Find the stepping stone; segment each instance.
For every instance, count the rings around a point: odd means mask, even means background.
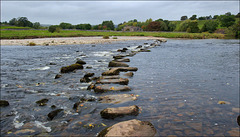
[[[108,67],[129,67],[129,65],[125,63],[122,62],[112,61],[110,62],[109,63]]]
[[[135,67],[117,67],[115,68],[111,68],[110,70],[114,69],[115,71],[115,69],[119,71],[125,71],[123,72],[130,71],[137,71],[139,69]]]
[[[119,94],[115,95],[108,95],[99,97],[99,102],[102,103],[109,103],[116,104],[123,103],[136,100],[137,98],[135,95],[131,94]]]
[[[127,78],[120,78],[118,79],[101,79],[96,82],[96,84],[117,84],[124,85],[128,85],[129,81]]]
[[[102,76],[98,79],[119,79],[121,77],[119,75],[116,75],[112,76]]]
[[[115,59],[121,59],[127,55],[117,55],[112,57]]]
[[[137,116],[139,113],[139,107],[135,105],[126,107],[110,108],[107,108],[101,111],[100,113],[102,118],[109,119],[113,119],[117,117],[123,117],[125,115],[133,115]]]
[[[130,62],[130,59],[128,58],[124,58],[122,59],[117,59],[114,61],[121,62]]]
[[[156,130],[152,124],[150,122],[146,121],[141,121],[136,119],[132,119],[134,120],[131,120],[120,122],[116,124],[101,131],[98,135],[98,137],[103,137],[120,136],[145,136],[152,137],[156,134]]]
[[[125,73],[124,76],[133,77],[134,73],[132,72],[127,72],[129,73]]]
[[[5,100],[0,100],[0,107],[4,107],[9,106],[9,102]]]
[[[99,85],[101,86],[96,86],[94,90],[95,93],[101,93],[109,91],[130,91],[131,90],[130,87],[126,86],[117,86],[103,85]]]
[[[102,73],[103,76],[110,76],[115,75],[119,75],[120,71],[116,68],[113,68],[109,70]]]

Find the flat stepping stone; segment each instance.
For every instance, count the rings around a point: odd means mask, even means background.
[[[135,95],[131,94],[119,94],[115,95],[108,95],[99,97],[99,102],[102,103],[107,103],[116,104],[123,103],[136,100],[137,98]]]
[[[117,79],[101,79],[97,81],[96,80],[96,84],[117,84],[124,85],[128,85],[129,81],[127,78],[121,78]]]
[[[136,119],[132,119],[134,120],[131,120],[120,122],[116,124],[101,131],[98,135],[98,137],[104,137],[121,136],[146,136],[151,137],[155,135],[156,134],[156,130],[152,124],[150,122],[146,121],[141,121]]]
[[[122,117],[126,115],[133,115],[137,116],[139,113],[139,107],[135,105],[126,107],[110,108],[107,108],[101,111],[100,113],[102,118],[109,119],[113,119],[117,117]]]
[[[110,76],[115,75],[119,75],[120,71],[116,68],[113,68],[109,70],[102,73],[103,76]]]
[[[129,65],[125,63],[121,62],[114,61],[110,61],[108,67],[129,67]]]
[[[128,58],[124,58],[122,59],[117,59],[114,61],[121,62],[130,62],[130,59]]]
[[[125,73],[124,76],[133,77],[134,73],[132,72],[127,72],[129,73]]]
[[[113,76],[102,76],[98,78],[100,79],[119,79],[121,77],[119,75],[115,75]]]
[[[95,93],[101,93],[111,91],[130,91],[131,90],[130,87],[126,86],[117,86],[103,85],[99,85],[101,86],[96,86],[94,90]]]
[[[139,69],[135,67],[116,67],[116,68],[111,68],[110,70],[114,71],[113,70],[123,71],[123,72],[126,72],[126,71],[137,71]],[[114,69],[112,70],[112,69]]]

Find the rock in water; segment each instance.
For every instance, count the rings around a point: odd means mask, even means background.
[[[125,115],[133,115],[137,116],[139,113],[139,107],[135,105],[126,107],[110,108],[107,108],[101,111],[100,113],[102,118],[111,119],[113,119],[117,117],[121,117]]]
[[[83,69],[83,66],[80,64],[72,64],[72,65],[64,67],[62,67],[60,71],[61,73],[65,73],[72,72],[77,69]]]
[[[96,80],[96,84],[117,84],[124,85],[128,85],[129,81],[127,78],[121,78],[117,79],[101,79],[97,81]]]
[[[240,127],[240,114],[237,118],[237,122]]]
[[[45,106],[48,101],[48,99],[42,99],[38,101],[35,102],[40,106]]]
[[[133,77],[134,73],[132,72],[127,72],[129,73],[125,73],[124,75],[129,77]]]
[[[117,59],[114,61],[121,62],[130,62],[130,59],[128,58],[124,58],[122,59]]]
[[[0,107],[5,107],[9,105],[9,102],[5,100],[0,100]]]
[[[94,90],[95,93],[101,93],[109,91],[130,91],[131,90],[130,87],[126,86],[115,86],[103,85],[99,85],[101,86],[96,86]]]
[[[98,137],[122,136],[146,136],[151,137],[155,135],[156,134],[156,130],[150,122],[146,121],[141,121],[134,119],[132,120],[120,122],[116,124],[101,131],[98,135]]]
[[[62,75],[58,74],[55,76],[55,79],[59,79],[58,78],[62,77]]]
[[[118,94],[116,95],[112,95],[100,96],[99,98],[99,102],[102,103],[107,103],[116,104],[123,103],[131,101],[137,100],[137,96],[132,94]]]
[[[90,77],[94,76],[94,73],[88,73],[83,76],[85,77]]]
[[[122,62],[112,61],[110,62],[109,63],[108,67],[129,67],[129,65],[125,63]]]
[[[63,112],[63,109],[58,109],[53,111],[52,111],[48,114],[48,118],[51,120],[58,115],[58,112],[59,114],[62,110]]]
[[[114,68],[112,69],[102,73],[103,76],[110,76],[115,75],[119,75],[120,71],[116,68]]]
[[[82,65],[86,64],[86,62],[80,59],[78,60],[77,60],[76,64],[81,64]]]

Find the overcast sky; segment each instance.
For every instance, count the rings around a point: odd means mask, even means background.
[[[154,20],[161,18],[165,20],[180,20],[181,16],[186,15],[189,17],[196,13],[197,17],[204,16],[225,14],[226,12],[230,12],[233,14],[237,14],[239,11],[239,1],[114,1],[68,1],[17,1],[1,1],[1,21],[8,21],[13,18],[22,17],[26,17],[32,22],[39,22],[42,24],[59,24],[62,22],[67,22],[75,25],[82,23],[89,23],[93,25],[100,24],[105,20],[112,20],[116,24],[135,19],[139,21],[147,21],[145,20],[151,18]]]

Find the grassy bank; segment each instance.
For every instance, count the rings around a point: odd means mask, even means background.
[[[111,36],[152,36],[156,37],[175,38],[181,38],[200,39],[205,39],[212,38],[223,39],[225,35],[221,34],[201,33],[193,33],[165,32],[120,32],[114,31],[108,32],[90,31],[70,30],[61,30],[61,32],[59,33],[51,33],[46,30],[1,30],[1,39],[17,39],[36,38],[56,37],[70,37],[89,36],[102,36],[106,35]]]

